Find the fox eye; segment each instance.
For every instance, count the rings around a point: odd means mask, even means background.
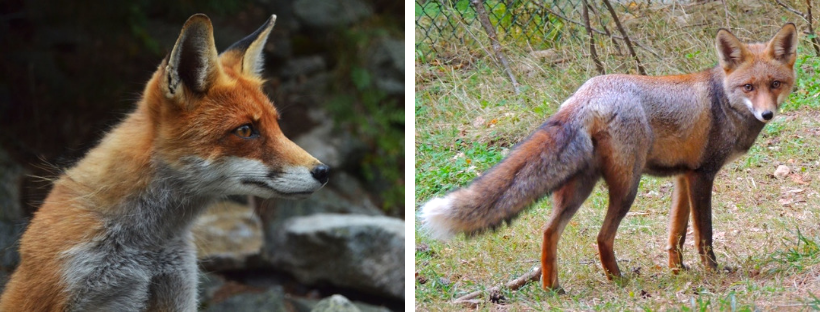
[[[242,138],[248,139],[257,137],[259,133],[255,130],[251,124],[246,124],[236,128],[233,132],[234,134]]]
[[[781,82],[776,80],[771,83],[771,87],[772,89],[776,89],[780,87],[781,83]]]
[[[754,90],[754,86],[750,84],[745,84],[744,86],[743,84],[744,91],[749,92],[753,91]]]

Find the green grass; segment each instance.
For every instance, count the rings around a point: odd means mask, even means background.
[[[517,291],[501,290],[502,303],[484,301],[475,308],[480,311],[625,310],[720,311],[797,310],[820,309],[820,221],[820,60],[806,42],[802,39],[795,66],[798,78],[794,91],[773,122],[767,125],[748,154],[725,166],[716,179],[713,197],[714,248],[719,264],[737,269],[732,273],[706,271],[701,267],[689,233],[683,259],[692,268],[676,276],[667,269],[666,234],[673,182],[669,179],[644,177],[631,212],[620,225],[614,249],[626,278],[620,285],[607,280],[601,270],[594,239],[603,221],[607,200],[607,189],[600,183],[567,227],[559,244],[559,279],[567,294],[560,295],[541,290],[539,283],[529,283]],[[454,59],[416,65],[416,206],[464,185],[504,157],[510,148],[555,112],[559,104],[594,73],[594,68],[585,55],[587,45],[566,40],[556,52],[568,61],[552,64],[532,57],[527,51],[507,49],[513,70],[522,85],[522,94],[514,94],[505,74],[488,58],[464,46]],[[423,311],[460,311],[474,308],[454,304],[450,301],[469,292],[485,289],[514,279],[539,264],[541,232],[551,210],[551,200],[542,200],[526,211],[508,227],[468,239],[462,236],[447,242],[435,241],[416,230],[416,309]],[[722,18],[698,27],[681,27],[670,24],[669,19],[644,17],[644,26],[628,25],[637,40],[651,47],[660,57],[639,51],[650,75],[675,74],[695,71],[715,65],[712,36],[722,22]],[[768,39],[789,16],[767,2],[745,16],[732,18],[740,38]],[[635,72],[627,58],[617,55],[612,46],[602,44],[599,51],[609,72]],[[787,165],[793,173],[781,180],[772,175],[777,165]],[[686,7],[691,19],[700,20],[696,7]],[[673,14],[668,10],[656,14]]]

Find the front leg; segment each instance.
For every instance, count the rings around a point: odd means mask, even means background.
[[[181,240],[169,245],[160,251],[157,261],[157,270],[151,281],[147,311],[163,311],[186,312],[197,310],[197,295],[198,273],[195,250],[190,240],[179,239]]]
[[[688,180],[686,175],[681,175],[676,178],[674,190],[672,210],[670,211],[669,232],[669,238],[667,248],[669,256],[669,266],[676,275],[682,268],[686,268],[683,263],[683,246],[685,241],[686,231],[689,219],[690,210],[690,190]]]
[[[689,183],[692,220],[695,242],[701,261],[706,268],[714,270],[718,267],[712,245],[713,241],[711,198],[715,173],[710,173],[699,172],[686,175]]]

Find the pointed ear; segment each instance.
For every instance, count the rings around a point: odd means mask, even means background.
[[[780,30],[769,42],[766,48],[766,52],[771,58],[781,62],[792,67],[796,59],[796,48],[798,44],[798,36],[795,25],[792,23],[786,23]]]
[[[184,93],[183,86],[193,93],[205,93],[220,74],[220,69],[217,59],[217,52],[214,42],[212,25],[210,20],[205,14],[195,14],[188,19],[184,25],[174,47],[168,58],[162,85],[165,94],[168,99],[178,97]]]
[[[272,15],[260,28],[248,36],[240,40],[221,53],[220,58],[225,66],[230,67],[245,75],[250,75],[256,77],[261,77],[264,63],[263,54],[264,47],[268,37],[274,26],[276,19],[276,15]]]
[[[728,72],[733,70],[747,58],[750,57],[748,51],[743,43],[730,32],[722,27],[718,32],[716,39],[716,47],[719,60],[719,63],[724,70]]]

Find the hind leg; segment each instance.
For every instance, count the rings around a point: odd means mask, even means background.
[[[592,169],[571,179],[559,189],[553,193],[553,208],[550,219],[543,232],[543,240],[541,256],[542,274],[541,279],[543,288],[547,290],[556,290],[560,288],[557,273],[557,245],[561,235],[566,225],[591,192],[599,177]]]
[[[686,175],[681,175],[676,177],[675,186],[673,196],[673,202],[672,209],[670,213],[669,232],[669,238],[667,248],[669,256],[669,266],[674,273],[678,273],[681,268],[686,268],[683,264],[683,259],[682,252],[686,234],[690,211],[690,195],[689,184]]]
[[[606,274],[607,278],[611,280],[615,277],[620,277],[621,273],[617,264],[613,249],[616,232],[620,223],[629,210],[635,198],[640,179],[640,175],[636,174],[626,179],[620,180],[614,177],[605,177],[609,190],[609,204],[604,222],[597,238],[600,259]]]

